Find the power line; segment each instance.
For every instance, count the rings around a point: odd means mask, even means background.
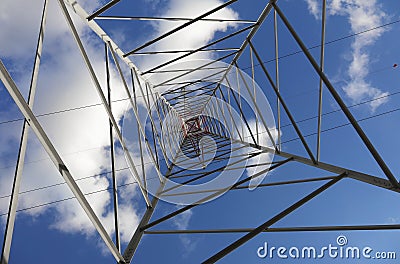
[[[93,150],[100,149],[104,148],[106,146],[100,146],[102,147],[97,147],[85,149],[77,151],[64,154],[64,156],[68,156],[73,155],[84,152]],[[37,163],[48,160],[50,159],[47,157],[45,158],[43,158],[26,162],[23,164],[28,164]],[[2,170],[15,167],[17,165],[15,164],[11,164],[13,165],[3,166],[5,167],[0,167],[0,170]],[[154,163],[150,161],[143,164],[146,164],[144,165],[152,164]],[[161,160],[160,161],[166,160],[163,157],[159,159]],[[137,165],[134,167],[138,167],[140,165]]]
[[[73,108],[69,108],[52,112],[36,115],[36,117],[41,117],[68,112],[73,111],[80,110],[93,107],[100,106],[103,104],[101,103],[95,103],[97,104],[93,104],[77,107]],[[8,120],[0,122],[0,125],[15,122],[22,121],[25,119],[23,118],[20,118],[16,119]],[[124,98],[120,99],[112,101],[114,103],[118,102],[125,101],[129,100],[129,98]]]
[[[46,203],[44,203],[16,210],[16,212],[26,211],[29,210],[37,208],[51,205],[57,203],[64,202],[69,200],[76,199],[76,197],[69,197]],[[111,187],[109,188],[103,189],[86,193],[85,192],[84,196],[88,196],[94,194],[111,190],[113,190],[113,188]],[[129,182],[131,183],[122,184],[117,187],[125,187],[131,185],[137,184],[137,182]],[[0,214],[0,217],[8,215],[8,213],[2,213],[4,214]]]
[[[318,92],[318,89],[312,88],[308,88],[310,89],[306,89],[300,93],[294,94],[285,95],[285,99],[287,99],[298,98],[298,97],[307,95],[313,93]],[[392,66],[387,66],[385,67],[379,68],[372,71],[367,74],[367,77],[371,77],[369,76],[385,71],[394,70],[396,69]],[[337,81],[332,83],[333,85],[349,81],[350,83],[351,79],[349,78],[346,79]]]
[[[357,106],[361,106],[361,105],[369,103],[393,96],[400,94],[400,90],[396,92],[392,93],[369,100],[363,101],[359,103],[348,106],[346,107],[350,108],[353,108]],[[296,123],[300,123],[308,121],[314,119],[318,118],[318,116],[313,116],[297,121],[296,122]],[[329,115],[333,113],[339,112],[342,110],[338,108],[338,109],[327,112],[322,114],[322,116],[324,116]],[[291,122],[287,124],[283,125],[280,127],[285,127],[292,126]]]
[[[73,155],[84,152],[93,150],[98,149],[104,148],[104,146],[100,147],[89,148],[77,151],[64,154],[64,156],[68,156]],[[41,162],[49,159],[48,157],[44,157],[42,158],[26,162],[23,164],[29,164]],[[0,167],[0,170],[2,170],[15,167],[17,165],[15,164],[11,164],[13,165],[3,166],[5,167]]]
[[[350,38],[367,33],[378,29],[392,25],[400,22],[400,19],[396,20],[388,23],[377,26],[366,30],[355,33],[341,37],[324,43],[326,44],[324,45],[328,45]],[[302,50],[298,50],[291,53],[286,54],[279,57],[278,58],[279,59],[287,58],[288,57],[303,53],[303,51]],[[320,44],[312,46],[307,49],[310,50],[318,48],[322,46],[321,44]],[[276,58],[275,58],[262,62],[264,63],[268,63],[275,62]],[[249,69],[253,66],[247,66],[249,67],[244,68],[244,70]],[[260,66],[260,64],[255,64],[254,66]]]
[[[66,184],[66,182],[59,182],[61,183],[57,183],[40,187],[35,188],[24,191],[19,192],[19,194],[23,194],[32,192],[49,188],[54,187],[60,186]],[[105,175],[107,175],[112,172],[111,171],[108,171],[101,173],[84,177],[75,179],[75,181],[79,181],[87,179]],[[117,169],[114,171],[118,172],[123,171],[129,169],[128,167],[124,167],[126,168]],[[5,196],[0,196],[0,199],[2,199],[10,197],[12,195],[3,195]]]
[[[389,114],[391,114],[395,112],[400,111],[400,107],[398,108],[397,108],[390,110],[377,114],[363,118],[357,120],[357,122],[361,122],[372,119]],[[349,122],[347,123],[346,123],[322,130],[321,132],[326,132],[347,126],[352,124]],[[295,138],[288,140],[281,143],[286,143],[294,141],[299,140],[299,138]],[[315,132],[305,135],[304,136],[304,137],[308,137],[317,135],[317,132]]]

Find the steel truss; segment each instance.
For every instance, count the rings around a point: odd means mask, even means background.
[[[169,234],[244,233],[242,237],[205,259],[203,263],[214,263],[262,232],[336,231],[341,230],[382,230],[399,229],[399,225],[306,226],[300,227],[274,228],[270,227],[346,177],[394,192],[400,192],[400,184],[354,117],[324,72],[324,55],[326,10],[326,0],[323,1],[320,64],[314,58],[275,0],[269,0],[257,20],[233,20],[210,18],[209,16],[233,4],[239,0],[231,0],[195,18],[100,16],[119,4],[120,0],[111,1],[90,15],[74,0],[58,0],[62,12],[75,40],[109,120],[112,164],[114,219],[116,234],[114,243],[78,186],[59,153],[50,140],[32,110],[33,106],[43,44],[48,0],[44,4],[28,102],[23,98],[18,87],[0,60],[0,79],[25,118],[10,202],[2,253],[2,264],[8,264],[18,201],[18,196],[28,137],[28,126],[35,133],[51,159],[118,263],[131,263],[144,235]],[[250,187],[265,187],[298,184],[308,182],[323,182],[321,186],[255,228],[238,228],[183,230],[170,230],[152,229],[159,224],[228,192],[244,190]],[[279,78],[278,19],[283,22],[319,78],[319,97],[317,147],[315,152],[307,141],[280,89]],[[364,173],[321,161],[322,90],[324,86],[334,99],[384,174],[385,178]],[[118,193],[114,162],[114,136],[125,153],[130,171],[141,192],[147,208],[127,247],[122,252],[119,232]],[[142,21],[156,20],[181,21],[181,25],[125,53],[118,46],[96,22],[101,20]],[[180,50],[173,47],[169,50],[158,50],[144,49],[200,21],[205,22],[236,23],[240,26],[234,31],[197,49]],[[137,123],[138,151],[141,157],[141,164],[135,164],[112,110],[110,67],[115,66]],[[71,18],[72,12],[79,17],[104,41],[107,75],[107,95],[103,90]],[[326,171],[326,177],[312,177],[252,185],[251,180],[265,176],[266,172],[276,170],[293,163]],[[273,16],[276,62],[273,76],[266,67],[253,39],[269,16]],[[274,129],[263,114],[254,86],[256,72],[263,75],[268,83],[263,89],[273,94],[278,106],[275,112],[277,120],[277,136],[272,135]],[[253,174],[238,179],[235,183],[221,187],[192,191],[181,191],[182,187],[214,179],[223,171],[238,171],[257,167]],[[282,150],[281,132],[281,119],[284,115],[288,118],[307,156],[296,155]],[[159,200],[169,197],[188,197],[196,194],[205,194],[201,198],[161,217],[152,219]],[[139,56],[154,56],[162,54],[176,54],[174,58],[141,72],[131,60]],[[213,61],[189,67],[176,68],[177,62],[187,61],[194,54],[213,52],[221,55]],[[155,194],[150,193],[148,182],[150,178],[144,165],[147,152],[157,175],[158,188]],[[251,63],[251,75],[250,82],[236,67],[248,52]],[[147,124],[142,124],[138,99],[142,101],[148,116]],[[241,46],[233,47],[226,44],[231,38],[242,38]],[[259,156],[276,154],[273,160],[255,161]],[[152,83],[148,77],[150,73],[160,77],[158,83]],[[126,76],[119,62],[129,67],[130,80]],[[180,184],[173,186],[167,184],[170,179]],[[262,135],[270,141],[267,145],[261,141]],[[243,94],[249,95],[249,102],[243,98]],[[243,121],[239,123],[235,111]],[[253,107],[253,112],[249,114],[248,107]],[[255,119],[255,127],[249,122]],[[228,63],[221,67],[221,61]],[[211,253],[204,252],[205,257]],[[255,64],[262,66],[256,69]]]

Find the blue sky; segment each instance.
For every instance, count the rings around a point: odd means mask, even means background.
[[[355,105],[351,110],[357,120],[375,116],[360,123],[394,174],[399,175],[400,171],[396,154],[400,146],[397,136],[399,129],[399,98],[400,68],[392,65],[400,63],[399,48],[399,23],[383,26],[400,19],[400,4],[396,1],[364,0],[328,0],[327,37],[325,72],[348,106]],[[42,61],[34,112],[73,173],[84,193],[106,189],[111,186],[109,170],[108,123],[106,115],[63,18],[56,1],[50,1]],[[35,208],[18,212],[10,259],[10,263],[47,263],[56,259],[60,263],[113,263],[113,259],[75,199],[38,207],[34,206],[73,197],[31,130],[21,191],[29,191],[21,195],[18,209]],[[318,187],[323,183],[305,183],[296,185],[233,191],[161,224],[153,229],[251,228],[256,227]],[[399,224],[400,216],[397,207],[399,197],[396,193],[349,179],[340,182],[272,227],[380,224]],[[0,2],[0,57],[22,92],[26,97],[28,89],[43,0],[37,0],[28,2],[9,0]],[[297,247],[312,246],[318,248],[335,243],[338,235],[346,235],[349,246],[370,247],[377,251],[395,251],[400,258],[399,231],[353,231],[345,232],[262,233],[220,261],[220,263],[293,263],[290,259],[282,260],[257,257],[256,250],[266,242],[271,246]],[[300,50],[279,19],[279,52],[284,58],[280,59],[280,81],[282,94],[297,121],[317,116],[318,79],[302,52],[285,57]],[[192,235],[145,235],[133,260],[134,263],[199,263],[245,234],[196,234]],[[321,154],[322,161],[381,177],[385,177],[351,126],[330,129],[349,123],[341,112],[324,115]],[[12,180],[23,117],[0,82],[0,211],[1,217],[0,234],[3,235]],[[176,0],[162,1],[152,0],[128,1],[124,0],[104,15],[161,16],[180,16],[195,17],[223,2],[219,0],[196,1]],[[145,210],[144,200],[132,181],[122,151],[117,151],[118,184],[129,184],[119,189],[122,244],[123,250]],[[176,25],[170,22],[118,21],[98,20],[99,25],[127,52]],[[320,1],[312,0],[291,1],[281,0],[279,5],[309,48],[320,44]],[[195,48],[206,44],[244,26],[231,23],[227,25],[200,23],[196,28],[156,44],[152,49]],[[104,55],[103,43],[73,14],[75,22],[102,86],[105,87]],[[263,182],[269,182],[325,176],[333,174],[293,163],[269,174]],[[114,237],[111,192],[104,191],[86,196],[109,233]],[[222,13],[217,13],[215,17],[235,18],[255,20],[268,1],[249,1],[239,0]],[[266,19],[253,41],[264,62],[274,59],[273,21],[271,16]],[[291,125],[286,115],[282,114],[282,133],[283,151],[307,156]],[[167,56],[129,56],[142,72],[172,57]],[[260,67],[256,67],[256,80],[268,99],[276,119],[276,99]],[[121,121],[128,106],[122,89],[113,89],[113,114]],[[309,145],[315,150],[316,136],[317,123],[316,118],[298,123]],[[152,219],[156,219],[179,207],[160,201]],[[324,90],[323,112],[327,113],[336,110],[338,106],[328,92]],[[239,61],[239,68],[251,75],[250,50],[246,49]],[[106,1],[77,1],[90,13]],[[239,47],[246,33],[225,42],[225,47]],[[359,263],[359,261],[324,258],[317,263]],[[113,63],[111,83],[117,87],[122,85]],[[194,59],[216,59],[220,54],[213,53],[196,55]],[[369,260],[363,259],[361,263],[396,263],[396,260]],[[133,141],[132,153],[135,163],[140,167],[140,158]],[[47,115],[45,114],[89,105],[90,107]],[[155,177],[155,170],[147,166],[148,177]],[[266,67],[274,74],[274,62],[267,62]],[[319,60],[319,47],[310,51]],[[154,83],[161,81],[157,75],[149,78]],[[145,106],[142,102],[139,113],[145,113]],[[128,68],[122,64],[125,75]],[[146,156],[145,164],[152,160]]]

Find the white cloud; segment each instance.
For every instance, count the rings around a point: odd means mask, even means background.
[[[316,19],[320,19],[320,5],[318,0],[306,0],[306,1],[308,5],[308,9],[311,14],[313,14]]]
[[[192,210],[186,210],[186,211],[173,218],[173,225],[177,228],[181,230],[184,230],[188,228],[189,224],[189,222],[193,214]],[[181,208],[177,206],[176,209],[180,209]]]
[[[190,220],[193,214],[192,210],[190,209],[174,217],[172,222],[175,227],[179,230],[186,230],[188,229]],[[185,234],[178,235],[180,240],[185,249],[185,256],[196,248],[196,244],[189,236]],[[177,205],[176,209],[181,209]]]
[[[386,219],[386,223],[391,224],[398,224],[400,222],[400,218],[398,217],[389,217]]]
[[[386,29],[380,28],[356,36],[351,46],[351,61],[349,65],[347,73],[350,80],[346,84],[343,89],[347,96],[355,103],[365,100],[374,99],[387,95],[387,94],[375,86],[367,80],[371,61],[371,53],[368,48],[372,46],[381,36]],[[346,17],[350,24],[352,34],[364,31],[378,26],[383,24],[388,15],[383,11],[382,6],[377,0],[333,0],[328,3],[328,11],[330,15],[337,15]],[[373,112],[381,105],[387,102],[389,98],[372,101],[369,105]],[[316,2],[313,0],[306,0],[310,11],[315,17],[316,13]]]
[[[273,155],[269,153],[263,153],[253,158],[248,160],[247,165],[257,165],[257,166],[246,168],[246,172],[248,176],[253,176],[269,168],[270,164],[264,164],[269,163],[273,161]],[[273,148],[273,145],[267,131],[261,122],[255,123],[257,122],[253,119],[248,122],[252,132],[256,140],[258,139],[258,145],[266,147]],[[256,177],[252,178],[249,183],[249,190],[254,190],[264,179],[267,175],[268,172],[264,172],[266,173],[261,174]],[[268,127],[274,142],[277,142],[278,134],[278,130],[274,127]],[[246,126],[244,129],[245,141],[253,143],[253,141],[249,131]],[[258,138],[256,133],[258,130]]]

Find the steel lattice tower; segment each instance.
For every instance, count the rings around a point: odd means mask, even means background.
[[[216,252],[204,252],[204,263],[215,263],[262,232],[373,230],[399,229],[397,225],[374,225],[300,226],[273,228],[273,225],[336,184],[346,179],[362,182],[388,191],[399,192],[400,184],[376,149],[324,71],[326,4],[324,0],[321,19],[322,31],[319,61],[311,52],[275,0],[268,1],[256,20],[242,20],[228,21],[210,18],[213,14],[233,4],[239,0],[231,0],[194,18],[174,18],[101,16],[104,12],[112,10],[120,0],[114,0],[90,15],[74,0],[58,0],[59,5],[86,66],[94,87],[100,98],[110,124],[110,149],[113,159],[115,148],[122,150],[131,173],[147,206],[138,226],[126,248],[121,250],[118,228],[118,195],[114,161],[112,160],[114,215],[116,235],[115,239],[111,238],[81,190],[59,151],[55,147],[33,111],[33,107],[45,32],[48,0],[45,0],[28,100],[24,99],[19,88],[3,63],[0,64],[0,79],[25,118],[19,152],[19,157],[13,184],[2,254],[2,264],[7,264],[10,252],[29,128],[33,131],[61,175],[118,263],[130,263],[138,250],[143,236],[180,234],[212,234],[241,233],[240,237]],[[322,183],[294,203],[252,228],[216,228],[189,230],[164,230],[156,228],[162,223],[192,209],[199,207],[226,193],[255,188],[294,185],[305,183]],[[301,126],[291,111],[292,106],[281,92],[279,80],[278,20],[295,42],[319,81],[317,129],[315,144],[310,145]],[[375,176],[328,162],[321,162],[321,139],[323,115],[322,106],[323,96],[322,91],[330,95],[382,172],[382,176]],[[137,47],[125,52],[118,45],[98,24],[99,19],[116,20],[172,20],[182,22],[179,26]],[[204,46],[191,50],[180,50],[173,47],[169,50],[145,51],[150,46],[204,21],[223,23],[228,22],[239,23],[239,27]],[[71,16],[78,17],[102,40],[105,48],[98,52],[104,55],[108,82],[105,88],[93,68],[91,61]],[[110,91],[116,89],[110,81],[111,66],[117,73],[120,83],[118,89],[122,89],[127,97],[134,124],[131,128],[126,124],[122,127],[112,110]],[[266,56],[256,48],[266,43],[255,41],[256,36],[266,33],[260,30],[264,25],[273,28],[274,68],[271,72],[264,61]],[[282,146],[281,121],[284,117],[288,121],[300,143],[301,151],[287,151]],[[267,182],[263,180],[268,172],[279,174],[280,170],[292,164],[307,170],[300,178]],[[134,56],[150,56],[167,53],[175,56],[143,72],[134,64]],[[154,217],[161,199],[181,206],[170,206],[170,212],[160,217]],[[190,61],[190,57],[204,52],[214,52],[222,55],[210,61]],[[235,48],[226,44],[230,39],[241,40],[241,45]],[[262,94],[267,95],[269,102],[277,102],[277,108],[267,106]],[[129,133],[138,140],[133,149],[128,138]],[[251,65],[247,75],[238,65]],[[140,153],[141,165],[134,159],[133,153]],[[150,173],[144,166],[145,161],[151,164]],[[316,171],[315,175],[307,175],[311,167]],[[259,87],[255,82],[257,77],[262,79]]]

